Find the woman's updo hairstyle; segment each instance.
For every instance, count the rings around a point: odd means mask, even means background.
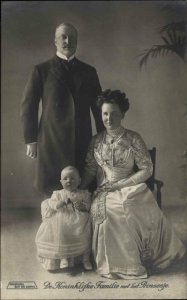
[[[97,99],[97,105],[100,109],[101,111],[102,106],[104,103],[117,104],[119,107],[122,113],[124,113],[128,111],[130,105],[129,104],[128,98],[126,98],[126,94],[121,92],[120,90],[113,90],[107,89],[100,94]]]

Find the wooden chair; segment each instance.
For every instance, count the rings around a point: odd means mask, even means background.
[[[156,157],[156,147],[151,148],[149,151],[153,165],[153,173],[152,175],[146,182],[147,185],[152,192],[155,192],[156,196],[156,200],[158,204],[158,205],[161,209],[161,189],[163,186],[164,185],[163,182],[157,179],[155,179],[155,175]]]
[[[158,206],[161,208],[161,189],[163,186],[163,182],[159,180],[155,179],[155,175],[156,157],[156,149],[154,146],[153,148],[149,150],[149,151],[153,165],[153,171],[152,175],[146,182],[147,185],[152,192],[154,192]],[[138,170],[138,166],[137,168],[136,164],[134,170],[136,171]]]

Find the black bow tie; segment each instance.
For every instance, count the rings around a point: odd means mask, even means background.
[[[61,62],[67,67],[71,67],[74,63],[75,58],[74,60],[74,58],[69,61],[64,59],[60,58]]]

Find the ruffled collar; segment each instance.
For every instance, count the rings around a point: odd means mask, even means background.
[[[110,137],[111,138],[115,139],[122,136],[124,134],[125,128],[122,126],[119,127],[113,130],[108,130],[106,131],[106,135]]]

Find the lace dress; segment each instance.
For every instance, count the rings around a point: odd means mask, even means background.
[[[90,208],[90,193],[87,191],[79,190],[71,193],[63,189],[58,191],[53,192],[51,198],[43,201],[41,205],[42,223],[39,228],[35,239],[37,250],[37,254],[39,259],[42,264],[51,268],[55,269],[55,260],[60,260],[64,258],[72,258],[83,254],[87,252],[89,253],[91,242],[91,228],[90,217],[88,212]],[[65,204],[62,208],[57,208],[59,201]],[[81,203],[84,210],[80,211],[76,206]],[[72,201],[68,204],[69,199]]]
[[[98,189],[94,192],[91,209],[91,214],[93,225],[93,241],[92,245],[94,257],[99,274],[109,278],[122,278],[126,279],[143,278],[147,278],[147,267],[151,265],[154,268],[166,268],[175,258],[180,258],[185,254],[185,249],[182,243],[177,237],[175,233],[159,208],[153,195],[144,182],[149,178],[152,173],[152,164],[149,153],[144,142],[139,134],[135,132],[122,127],[116,138],[111,140],[105,131],[93,137],[88,152],[86,162],[86,168],[89,173],[97,176]],[[134,185],[111,192],[100,192],[98,188],[104,184],[118,182],[123,179],[127,179],[130,177]],[[137,174],[134,171],[134,162],[140,170]]]

